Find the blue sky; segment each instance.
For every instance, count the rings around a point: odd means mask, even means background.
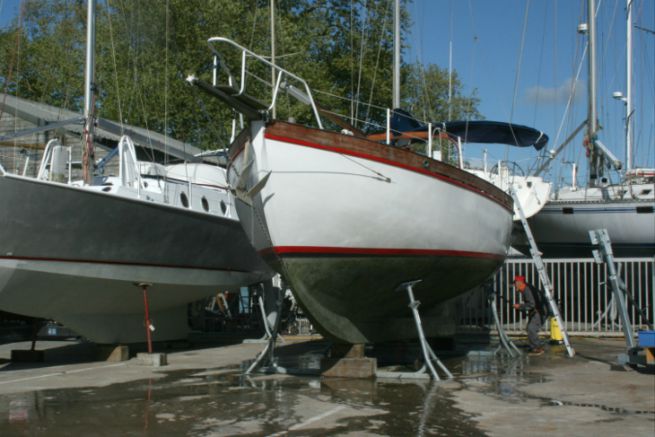
[[[413,0],[409,7],[414,24],[405,34],[405,42],[408,46],[403,55],[406,62],[415,60],[447,67],[449,40],[453,43],[453,66],[458,72],[467,94],[475,88],[481,101],[479,109],[486,119],[519,123],[535,127],[547,133],[550,138],[549,148],[556,147],[586,116],[586,59],[576,85],[577,93],[565,118],[565,109],[580,61],[585,39],[576,32],[577,25],[585,20],[585,0]],[[624,160],[624,126],[625,108],[622,102],[612,99],[612,91],[625,91],[625,0],[598,0],[598,115],[603,128],[598,137]],[[655,167],[655,35],[634,29],[635,70],[635,166]],[[634,0],[633,22],[642,27],[655,30],[655,0]],[[558,161],[577,162],[584,167],[584,155],[581,135],[569,145]],[[17,13],[20,0],[0,0],[0,27],[4,27]],[[536,154],[533,150],[510,151],[510,157],[528,168]],[[554,180],[568,175],[570,166],[558,165],[550,175]],[[503,159],[508,152],[502,147],[489,147],[491,158]],[[481,147],[471,146],[467,152],[473,155],[481,155]]]
[[[475,88],[481,100],[480,111],[489,120],[510,121],[535,127],[546,132],[551,140],[548,147],[552,148],[563,141],[587,116],[587,70],[586,57],[576,88],[578,92],[572,103],[568,116],[564,117],[566,105],[585,44],[585,38],[577,33],[577,25],[585,20],[586,1],[563,0],[415,0],[409,7],[414,23],[411,35],[406,35],[406,43],[410,46],[404,53],[405,59],[415,59],[448,67],[449,39],[453,44],[453,66],[458,72],[467,92]],[[597,30],[598,114],[603,130],[598,134],[601,141],[613,150],[620,159],[624,159],[624,131],[625,107],[623,103],[612,98],[612,91],[625,91],[626,27],[625,0],[598,0]],[[635,134],[636,150],[635,165],[655,167],[655,35],[635,29],[633,33],[634,45],[634,97],[636,129]],[[655,0],[634,0],[633,23],[655,30]],[[561,156],[568,161],[585,162],[580,135]],[[510,154],[525,167],[536,154],[533,150]],[[497,158],[505,157],[505,147],[497,147],[488,151]],[[561,173],[568,175],[571,167],[564,165]],[[557,179],[559,170],[555,170],[551,176]],[[471,145],[469,152],[476,153]]]
[[[0,0],[0,28],[3,28],[9,24],[18,13],[18,8],[21,0]]]

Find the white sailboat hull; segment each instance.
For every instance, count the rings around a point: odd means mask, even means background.
[[[589,234],[589,230],[607,229],[610,237],[615,255],[628,257],[641,256],[655,256],[655,215],[653,211],[655,203],[651,200],[612,200],[603,202],[595,201],[563,201],[551,200],[539,213],[530,219],[530,225],[539,249],[548,257],[590,257],[592,248]]]
[[[322,332],[336,340],[352,343],[374,342],[399,339],[406,335],[391,329],[392,320],[409,316],[405,294],[395,290],[401,282],[418,279],[424,280],[414,288],[423,309],[427,310],[479,284],[501,264],[508,250],[512,220],[511,203],[501,191],[465,172],[405,151],[344,135],[275,122],[267,127],[253,122],[252,139],[241,152],[233,153],[233,163],[228,175],[233,186],[248,178],[247,186],[252,187],[270,172],[270,176],[261,190],[252,198],[253,206],[236,202],[242,224],[257,249],[289,282],[299,302]],[[447,169],[452,175],[433,170],[437,167]],[[395,157],[399,154],[408,160],[399,162]],[[377,151],[375,155],[366,153],[366,148]]]

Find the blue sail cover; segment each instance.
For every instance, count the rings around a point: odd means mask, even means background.
[[[520,147],[533,147],[538,150],[546,146],[549,138],[545,133],[530,127],[505,122],[489,121],[457,121],[433,123],[433,127],[453,136],[460,137],[463,143],[484,143],[505,144]],[[399,109],[394,109],[391,121],[391,130],[396,135],[404,133],[417,132],[427,132],[427,126],[419,122],[406,111]]]

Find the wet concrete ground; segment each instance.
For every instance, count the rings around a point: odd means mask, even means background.
[[[351,380],[275,375],[241,376],[240,363],[255,356],[263,345],[247,344],[168,352],[169,366],[159,368],[145,367],[132,360],[120,364],[82,360],[89,345],[65,343],[38,344],[40,348],[48,347],[45,366],[7,363],[8,351],[20,345],[0,345],[0,435],[196,435],[200,436],[245,435],[386,435],[399,436],[422,435],[551,435],[556,432],[571,435],[653,435],[655,431],[655,375],[630,370],[615,370],[615,355],[623,350],[621,340],[573,339],[578,355],[573,359],[566,358],[558,347],[553,347],[544,355],[513,360],[475,353],[450,356],[443,360],[457,378],[452,381],[436,383]],[[321,340],[280,346],[281,364],[315,366],[326,345]],[[76,356],[79,360],[66,364],[61,363]]]

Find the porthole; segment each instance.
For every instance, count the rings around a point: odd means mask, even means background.
[[[182,205],[186,208],[190,207],[189,206],[189,201],[187,196],[186,193],[182,192],[180,195],[180,200]]]
[[[221,210],[224,215],[225,215],[226,211],[227,211],[227,207],[224,201],[222,200],[221,199],[220,206]]]
[[[206,198],[206,197],[203,196],[201,200],[202,207],[204,211],[208,212],[209,210],[209,204]]]
[[[110,192],[112,188],[110,187],[112,186],[109,186],[105,187],[101,190],[104,192]]]

